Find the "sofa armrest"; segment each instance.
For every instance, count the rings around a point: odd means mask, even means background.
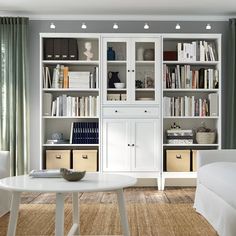
[[[197,153],[197,158],[198,168],[204,165],[209,164],[215,162],[236,162],[236,149],[226,149],[222,150],[199,150]]]

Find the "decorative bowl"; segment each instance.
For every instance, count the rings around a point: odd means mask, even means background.
[[[82,179],[85,175],[86,171],[78,172],[80,171],[75,171],[64,168],[60,168],[60,172],[63,178],[67,180],[68,181],[78,181]]]
[[[124,88],[125,87],[125,83],[114,83],[115,88],[120,89]]]
[[[197,132],[196,135],[196,139],[198,144],[214,144],[215,142],[216,136],[216,132]]]

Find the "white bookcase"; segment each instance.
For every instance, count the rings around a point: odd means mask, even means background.
[[[100,133],[99,136],[99,142],[95,144],[77,144],[71,143],[71,132],[72,122],[94,122],[98,123],[100,131],[100,69],[101,71],[100,62],[100,35],[96,34],[56,33],[41,33],[40,36],[40,107],[40,114],[41,118],[40,123],[41,136],[40,143],[41,148],[40,157],[40,168],[46,168],[46,150],[87,150],[94,149],[98,151],[98,171],[100,171]],[[94,68],[97,67],[96,81],[95,85],[95,78],[93,78],[93,82],[94,86],[81,88],[75,87],[70,87],[67,83],[67,86],[53,87],[48,85],[46,86],[44,80],[45,75],[43,72],[45,67],[49,67],[50,74],[52,79],[54,68],[58,65],[63,65],[68,67],[68,71],[86,71],[94,73]],[[60,96],[70,97],[74,98],[79,97],[77,102],[75,98],[75,105],[78,105],[80,97],[93,97],[97,98],[93,102],[93,106],[97,107],[93,109],[98,112],[91,114],[83,114],[78,111],[71,114],[65,114],[43,115],[45,103],[44,98],[44,93],[51,94],[52,100],[56,100]],[[45,60],[44,48],[46,39],[76,39],[78,50],[78,58],[75,60]],[[48,143],[47,141],[52,139],[52,134],[57,132],[62,133],[66,143]],[[85,50],[84,45],[87,41],[91,42],[93,57],[91,60],[86,60],[84,53]],[[71,108],[74,112],[74,107]],[[52,110],[52,105],[50,105],[50,106]]]
[[[40,135],[40,168],[45,168],[45,156],[46,150],[55,150],[94,149],[98,151],[98,171],[103,172],[122,173],[141,178],[158,178],[158,189],[164,189],[166,178],[196,178],[196,172],[192,171],[176,172],[166,172],[166,150],[184,150],[221,149],[221,40],[221,35],[217,34],[87,34],[41,33],[40,38]],[[94,116],[87,115],[79,116],[71,115],[57,116],[45,115],[43,111],[45,106],[43,99],[48,92],[54,101],[58,96],[98,96],[97,112]],[[95,67],[97,68],[97,86],[89,88],[69,88],[45,87],[43,80],[43,68],[48,67],[52,71],[58,64],[68,67],[70,71],[88,71],[93,72]],[[217,134],[216,142],[209,144],[200,144],[195,141],[191,144],[171,144],[167,142],[166,132],[175,121],[183,129],[190,129],[196,131],[203,121],[207,127],[215,130]],[[58,144],[47,143],[47,139],[51,139],[51,134],[57,132],[63,133],[65,139],[69,140],[71,135],[71,122],[99,122],[99,144],[74,144],[70,143]],[[79,55],[78,60],[45,60],[43,51],[44,40],[48,38],[69,38],[77,40]],[[178,113],[166,113],[166,101],[173,97],[177,98],[180,106],[182,97],[182,105],[185,98],[195,107],[195,100],[199,101],[204,100],[204,106],[209,108],[208,94],[217,94],[218,98],[217,108],[218,114],[211,116],[206,111],[204,116],[196,115],[195,110],[187,114],[178,107]],[[180,76],[181,72],[185,71],[196,79],[201,70],[205,77],[209,73],[209,83],[200,86],[192,80],[183,83]],[[200,59],[198,45],[204,41],[211,47],[208,60]],[[109,72],[117,72],[121,83],[125,83],[123,88],[114,88],[109,82]],[[87,61],[83,52],[85,51],[84,44],[88,41],[92,43],[93,60]],[[170,70],[172,80],[172,72],[177,74],[178,82],[166,84],[166,67]],[[185,53],[181,53],[182,59],[178,56],[178,50],[181,51],[180,44],[185,48]],[[111,46],[115,54],[114,59],[108,54],[108,50]],[[170,52],[171,58],[165,61],[166,53]],[[213,86],[217,75],[217,87]],[[211,59],[214,52],[215,60]],[[148,54],[144,58],[144,52]]]
[[[166,150],[186,150],[217,149],[221,149],[221,35],[217,34],[165,34],[163,37],[163,52],[174,51],[178,48],[178,44],[191,44],[195,41],[196,46],[193,53],[197,57],[190,59],[180,59],[178,49],[177,52],[177,58],[170,58],[171,60],[165,60],[163,56],[162,66],[163,64],[162,96],[162,113],[163,141],[163,158],[162,163],[163,167],[162,178],[162,189],[164,189],[166,179],[171,178],[196,178],[196,172],[192,171],[188,172],[168,172],[166,169],[166,165],[167,159]],[[193,144],[169,144],[166,137],[166,130],[169,129],[174,122],[178,124],[183,129],[196,131],[199,126],[201,126],[201,122],[204,122],[207,127],[215,130],[217,134],[216,141],[210,145],[206,143],[202,144],[197,143],[195,137]],[[212,93],[217,94],[218,96],[218,101],[217,105],[218,113],[217,115],[212,116],[207,113],[197,112],[197,104],[194,103],[194,109],[192,114],[182,114],[186,111],[178,112],[172,109],[172,114],[166,115],[166,109],[163,97],[176,98],[171,100],[172,106],[181,105],[178,101],[183,97],[188,96],[195,100],[208,99],[208,95]],[[192,84],[188,87],[174,84],[168,87],[166,79],[166,68],[168,67],[170,71],[172,70],[171,74],[177,72],[173,77],[178,79],[178,73],[177,66],[185,68],[189,67],[191,71]],[[201,69],[207,71],[205,75],[210,71],[216,71],[217,83],[218,85],[215,87],[211,78],[207,77],[209,79],[209,83],[204,85],[204,87],[195,84],[195,73]],[[199,44],[205,41],[209,45],[213,45],[215,50],[214,52],[217,56],[214,61],[211,57],[206,59],[200,58],[200,51]],[[191,54],[192,51],[189,52],[187,47],[186,51]],[[212,105],[208,103],[208,108]],[[200,77],[200,71],[198,75]]]

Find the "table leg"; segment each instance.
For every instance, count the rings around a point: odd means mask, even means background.
[[[11,203],[10,219],[9,220],[7,236],[14,236],[16,231],[16,230],[18,215],[20,200],[20,198],[21,192],[13,192]]]
[[[124,236],[130,236],[128,221],[128,220],[125,207],[125,201],[123,191],[123,189],[120,189],[116,191],[118,199],[118,202],[120,214],[121,224]]]
[[[56,214],[55,231],[55,235],[58,236],[64,236],[64,194],[62,193],[56,193]]]
[[[79,204],[78,193],[73,193],[73,225],[77,225],[77,230],[75,232],[76,235],[79,235],[79,227],[80,229],[79,224],[80,226],[79,221]]]

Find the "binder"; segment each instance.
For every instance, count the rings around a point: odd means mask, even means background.
[[[75,39],[68,39],[68,54],[69,60],[78,60],[78,53],[79,53],[78,51],[77,40]]]
[[[45,38],[44,41],[44,59],[47,60],[53,60],[54,58],[54,42],[53,38]]]
[[[62,59],[61,50],[61,39],[59,38],[55,38],[54,41],[53,46],[54,60],[60,60]]]
[[[61,55],[61,59],[64,60],[68,60],[69,56],[68,58],[68,40],[67,38],[64,38],[60,39],[60,41],[61,53],[60,51]]]

